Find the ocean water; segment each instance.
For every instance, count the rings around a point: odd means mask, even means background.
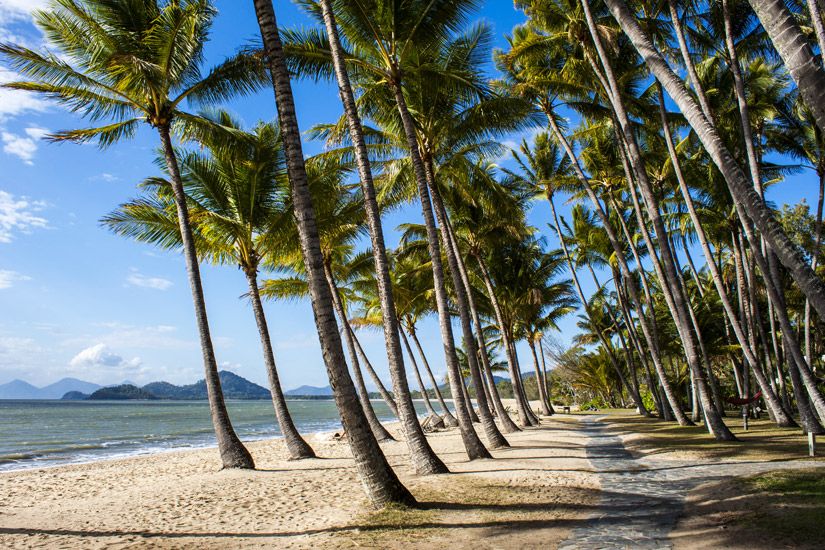
[[[217,445],[207,401],[71,401],[49,400],[0,400],[0,472],[102,460],[196,448],[212,447]],[[271,401],[230,401],[227,405],[233,426],[242,441],[252,441],[282,436],[276,422]],[[341,423],[333,400],[291,401],[288,407],[298,430],[304,435],[341,430]],[[382,421],[396,420],[384,401],[372,401],[377,415]],[[415,402],[420,415],[426,414],[423,403]]]

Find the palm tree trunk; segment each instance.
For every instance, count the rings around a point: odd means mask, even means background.
[[[361,404],[372,432],[378,441],[394,441],[395,439],[380,422],[372,406],[360,367],[357,351],[354,344],[353,331],[350,325],[340,297],[340,293],[329,265],[325,263],[324,269],[334,306],[342,327],[343,336],[349,352],[351,364]]]
[[[445,425],[449,427],[454,427],[458,426],[458,422],[450,411],[442,395],[437,382],[430,367],[415,330],[411,328],[410,331],[410,336],[412,337],[424,365],[426,371],[430,380],[433,385],[433,388],[440,406],[442,408]]]
[[[489,360],[486,343],[480,318],[472,292],[469,277],[464,260],[458,249],[456,237],[451,224],[448,223],[446,227],[450,237],[450,241],[454,249],[462,281],[467,291],[467,301],[473,320],[478,341],[478,347],[482,364],[489,388],[490,400],[498,413],[504,432],[508,434],[522,430],[514,423],[505,409],[497,389]]]
[[[275,363],[273,350],[266,320],[258,289],[257,272],[256,268],[244,268],[248,283],[252,305],[262,344],[265,365],[269,381],[270,389],[277,420],[291,459],[313,458],[316,456],[313,450],[300,435],[293,422],[281,387]]]
[[[605,0],[611,12],[654,74],[661,82],[687,119],[714,162],[724,176],[732,195],[743,207],[745,212],[752,220],[821,317],[825,320],[825,284],[816,275],[774,217],[772,212],[749,183],[746,177],[722,141],[717,131],[705,118],[685,87],[680,77],[673,72],[642,29],[622,0]],[[784,4],[776,0],[750,0],[765,26],[767,18],[772,29],[767,31],[773,36],[777,35],[777,24],[796,26],[789,16],[782,22],[760,13],[761,5],[770,5],[772,9],[784,9]],[[798,43],[805,40],[800,33],[800,38],[793,37],[793,45],[801,52],[802,62],[788,68],[799,76],[802,65],[811,66],[815,61],[808,45]],[[825,72],[821,69],[815,74],[805,75],[805,94],[818,85],[816,95],[825,94]],[[817,122],[821,129],[825,125],[825,109],[818,107],[816,101],[805,101],[817,115]],[[787,55],[791,50],[787,47],[790,42],[781,45]]]
[[[543,382],[545,389],[545,394],[547,397],[548,404],[550,411],[551,415],[555,414],[555,410],[552,404],[552,398],[549,394],[550,390],[550,385],[548,381],[548,376],[545,363],[545,359],[543,351],[542,340],[540,337],[538,340],[538,347],[539,357],[541,361],[541,367]]]
[[[358,166],[373,251],[388,361],[395,397],[399,404],[400,417],[414,467],[419,474],[446,473],[447,468],[431,449],[420,426],[409,389],[403,361],[403,354],[399,334],[399,326],[392,291],[388,262],[380,219],[380,212],[377,204],[366,147],[353,93],[349,81],[330,0],[320,0],[342,102],[345,110]]]
[[[349,334],[358,353],[368,373],[376,386],[380,395],[395,416],[400,419],[397,404],[395,400],[385,387],[379,376],[378,376],[361,345],[353,329]]]
[[[422,379],[420,373],[418,366],[407,338],[402,330],[401,335],[403,343],[404,343],[413,366],[415,375],[421,392],[422,398],[424,402],[430,418],[437,418],[443,424],[431,403]]]
[[[289,78],[271,0],[253,0],[263,41],[266,60],[271,74],[287,162],[288,173],[311,300],[324,359],[337,406],[362,482],[373,505],[381,508],[391,503],[414,504],[415,499],[399,480],[387,461],[370,429],[348,371],[335,319],[331,297],[323,270],[323,259],[308,186],[300,137]]]
[[[529,347],[530,347],[534,365],[537,386],[541,410],[543,415],[548,416],[553,415],[548,405],[548,400],[546,394],[546,388],[543,377],[541,376],[537,353],[535,347],[535,341],[531,338],[527,339]]]
[[[484,280],[495,314],[507,360],[509,373],[511,377],[517,409],[522,427],[524,427],[532,425],[528,416],[524,401],[520,398],[516,391],[517,372],[515,368],[515,360],[513,357],[511,344],[504,324],[504,320],[501,308],[495,293],[489,273],[483,260],[480,253],[476,253],[475,256]]]
[[[633,399],[634,403],[639,410],[640,414],[647,417],[652,416],[650,412],[645,407],[638,390],[638,383],[633,372],[633,384],[628,380],[621,368],[617,358],[611,355],[611,362],[622,385],[629,396]],[[596,325],[591,323],[593,329],[602,344],[606,349],[610,349],[610,353],[614,355],[614,350],[609,342],[609,338],[605,338],[602,331]],[[609,304],[605,304],[605,310],[611,322],[619,332],[619,324],[611,309]],[[598,289],[602,287],[592,266],[588,263],[588,268],[595,283]],[[623,348],[629,353],[630,351],[627,346],[623,336],[619,334]],[[614,272],[614,282],[618,293],[620,282]],[[632,361],[628,359],[628,366],[631,366]]]
[[[440,247],[428,189],[425,168],[420,155],[413,119],[407,107],[400,82],[392,82],[391,85],[404,129],[417,184],[427,235],[429,251],[431,256],[437,307],[449,378],[457,417],[464,446],[470,460],[492,457],[479,438],[473,426],[469,411],[461,396],[459,384],[462,384],[450,321]]]
[[[624,252],[604,210],[601,205],[587,177],[582,170],[578,160],[569,143],[559,128],[551,113],[548,113],[548,121],[556,139],[563,147],[579,180],[596,209],[598,215],[607,233],[623,275],[627,278],[632,278],[630,269],[624,257]],[[634,285],[629,285],[634,305],[644,336],[648,342],[655,369],[665,392],[670,408],[679,424],[683,426],[693,425],[692,421],[685,415],[678,398],[669,382],[667,375],[658,352],[658,345],[655,341],[643,312],[642,303],[638,291]]]
[[[189,222],[189,214],[179,169],[171,138],[169,124],[158,127],[164,157],[174,193],[183,250],[195,312],[204,364],[206,385],[211,414],[221,457],[224,468],[254,469],[254,462],[250,454],[237,436],[232,426],[224,400],[210,333],[196,250]]]
[[[677,39],[682,59],[686,67],[703,113],[708,121],[712,124],[716,123],[713,113],[703,87],[696,71],[692,56],[690,52],[686,41],[685,34],[678,12],[676,0],[668,0],[669,10],[670,15]]]
[[[825,171],[818,169],[819,177],[819,192],[816,221],[816,235],[814,245],[814,250],[811,266],[815,272],[819,261],[822,234],[823,218],[823,202],[825,198]],[[804,313],[805,335],[805,351],[806,359],[809,365],[813,365],[812,359],[811,326],[811,314],[810,302],[806,298]],[[809,0],[809,3],[814,0]]]
[[[819,128],[825,133],[825,70],[813,52],[807,38],[796,23],[796,19],[783,0],[748,0],[768,34],[805,102],[811,110]],[[823,319],[825,314],[818,308]]]

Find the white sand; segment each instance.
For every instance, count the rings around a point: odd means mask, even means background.
[[[307,438],[322,459],[288,461],[282,440],[249,443],[258,471],[221,470],[217,449],[206,449],[0,474],[0,548],[334,548],[364,545],[362,527],[370,520],[368,503],[354,468],[348,443]],[[405,442],[383,444],[385,454],[404,482],[422,502],[433,498],[442,504],[427,517],[431,527],[419,533],[407,531],[413,542],[398,543],[398,547],[548,548],[564,538],[574,519],[587,511],[583,505],[598,498],[598,482],[590,471],[579,437],[572,432],[573,425],[561,418],[508,437],[514,448],[493,452],[496,460],[467,461],[457,429],[431,434],[428,438],[434,449],[456,475],[416,477],[410,467]],[[396,548],[394,535],[382,542],[379,536],[366,546]],[[451,504],[483,499],[486,493],[492,496],[480,506],[455,507]],[[481,487],[480,495],[465,494],[465,487]],[[400,436],[397,425],[390,430]]]

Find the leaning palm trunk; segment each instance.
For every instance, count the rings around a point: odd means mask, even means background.
[[[823,203],[825,199],[825,173],[819,173],[819,192],[816,221],[816,235],[814,245],[814,250],[811,267],[815,271],[819,262],[822,233],[823,217]],[[804,338],[806,359],[809,365],[812,365],[811,324],[811,311],[809,299],[805,301],[804,317],[805,331]]]
[[[307,273],[307,280],[323,356],[339,413],[364,487],[373,505],[382,507],[392,503],[413,504],[415,499],[399,480],[387,461],[369,427],[348,372],[333,310],[332,301],[323,270],[323,260],[307,178],[291,87],[271,0],[253,0],[263,42],[266,59],[271,75],[283,138],[289,178],[301,248]]]
[[[193,299],[204,364],[206,385],[211,414],[221,457],[224,468],[233,468],[254,469],[254,462],[250,454],[237,436],[231,424],[222,392],[218,370],[211,339],[196,250],[189,222],[189,214],[176,156],[172,143],[169,123],[158,127],[164,156],[174,194],[183,250]]]
[[[244,268],[250,291],[250,297],[260,335],[273,404],[280,429],[285,441],[291,459],[313,458],[316,456],[313,450],[299,434],[290,415],[280,383],[275,363],[273,350],[266,320],[258,289],[257,272],[256,268]]]
[[[563,147],[570,160],[576,175],[594,206],[612,245],[622,273],[625,278],[632,278],[630,269],[624,257],[623,250],[604,210],[567,139],[561,131],[554,119],[552,113],[548,113],[548,121],[556,139]],[[647,340],[656,372],[668,400],[670,408],[679,424],[683,426],[694,425],[685,414],[678,399],[670,383],[659,353],[657,344],[644,315],[641,299],[635,285],[629,285],[635,309],[644,335]],[[650,305],[652,310],[652,301]]]
[[[431,449],[418,420],[408,385],[399,334],[399,327],[390,280],[389,268],[377,202],[362,129],[353,94],[349,81],[330,0],[320,0],[342,102],[344,106],[357,160],[373,250],[389,368],[403,428],[414,467],[419,474],[447,473],[447,468]]]
[[[354,331],[350,331],[350,336],[367,371],[377,388],[380,395],[395,416],[400,419],[396,401],[386,388],[372,365],[361,345],[359,340]]]
[[[781,57],[789,73],[796,84],[805,103],[809,107],[820,130],[825,131],[825,70],[813,52],[807,38],[797,24],[796,19],[783,0],[748,0]],[[817,308],[821,316],[825,318],[823,311]]]
[[[445,280],[437,231],[427,185],[425,170],[420,154],[413,120],[406,103],[400,82],[392,82],[392,88],[401,119],[414,171],[415,180],[418,190],[427,235],[428,247],[431,257],[437,308],[450,385],[459,426],[466,452],[471,460],[479,458],[491,458],[489,451],[485,448],[474,429],[468,407],[461,396],[461,376],[455,349],[445,286]]]
[[[433,390],[435,394],[443,413],[444,422],[447,427],[454,427],[458,426],[458,421],[451,413],[442,395],[437,382],[430,367],[426,356],[421,345],[414,328],[410,328],[409,333],[415,344],[421,358],[429,379],[433,385]]]
[[[424,163],[428,186],[433,202],[435,212],[441,233],[456,296],[456,303],[459,313],[467,354],[471,377],[475,390],[478,414],[486,435],[488,446],[495,449],[510,446],[496,425],[490,410],[490,406],[486,397],[484,383],[479,366],[477,344],[470,316],[468,302],[468,295],[471,291],[468,280],[466,287],[464,281],[461,277],[461,269],[457,258],[459,254],[457,244],[453,239],[448,216],[435,180],[431,161],[428,156]]]
[[[443,422],[433,408],[422,379],[420,373],[418,366],[407,338],[402,330],[401,337],[404,343],[412,364],[415,376],[421,392],[422,398],[424,402],[430,418],[435,419],[443,426]]]
[[[738,342],[745,355],[746,360],[753,370],[760,388],[777,423],[782,426],[794,426],[795,422],[785,410],[772,390],[768,381],[757,367],[757,357],[747,339],[731,303],[720,272],[715,262],[703,227],[699,219],[691,196],[683,175],[680,162],[667,124],[663,93],[659,86],[659,108],[665,139],[679,186],[682,195],[698,239],[706,259],[708,267],[719,297]]]
[[[464,260],[458,249],[456,236],[450,223],[446,227],[450,237],[450,241],[455,253],[462,281],[467,291],[467,302],[472,315],[478,342],[479,353],[489,388],[490,400],[495,408],[505,433],[512,433],[520,430],[510,417],[503,404],[496,386],[487,351],[487,347],[480,318],[472,292],[469,277]]]
[[[713,406],[697,351],[695,335],[686,320],[688,306],[680,288],[676,287],[677,276],[667,237],[667,233],[663,223],[656,198],[651,189],[642,157],[634,132],[624,106],[620,91],[607,56],[601,43],[589,5],[589,0],[582,0],[587,22],[610,86],[614,111],[620,122],[625,143],[627,145],[631,163],[651,220],[661,252],[661,264],[655,260],[655,254],[636,199],[633,181],[628,181],[636,212],[645,241],[651,253],[652,262],[660,280],[664,296],[672,313],[683,342],[694,385],[697,389],[709,431],[719,440],[736,441],[735,437],[726,426]],[[620,140],[619,146],[621,151],[622,145]]]
[[[635,377],[635,372],[632,372],[633,379],[632,383],[627,378],[623,371],[607,338],[605,338],[602,331],[591,320],[591,327],[597,335],[603,347],[607,350],[610,357],[611,363],[621,383],[627,393],[633,400],[640,413],[644,416],[650,417],[651,414],[644,405],[638,390],[638,384]],[[611,322],[614,326],[619,327],[619,324],[610,307],[606,303],[605,310]],[[588,268],[595,283],[597,288],[601,288],[601,285],[595,272],[592,265],[588,264]],[[614,273],[613,279],[618,293],[620,283],[618,275]],[[630,351],[627,346],[619,330],[623,348],[628,352]],[[632,362],[630,359],[627,364],[632,367]]]
[[[553,413],[550,408],[548,399],[546,395],[546,387],[543,376],[540,371],[540,366],[538,361],[538,357],[535,346],[535,342],[532,338],[528,338],[528,344],[530,348],[533,360],[535,372],[541,410],[543,415],[548,416],[552,415]]]
[[[825,284],[815,274],[762,199],[749,183],[747,178],[722,141],[717,131],[707,120],[685,87],[681,78],[672,71],[665,60],[657,50],[622,0],[605,0],[614,16],[650,69],[663,85],[683,113],[715,164],[724,176],[732,195],[762,234],[821,317],[825,320]],[[811,91],[808,76],[814,77],[813,86],[818,86],[815,97],[825,93],[825,71],[816,72],[823,77],[806,75],[805,89]],[[816,114],[819,127],[825,127],[825,111],[821,107],[825,103],[805,100]],[[762,4],[783,4],[775,0],[750,0],[771,35],[777,32],[775,28],[771,30],[756,5]],[[798,75],[800,67],[797,63],[791,73]],[[788,52],[785,44],[781,44],[782,48]]]
[[[386,441],[395,439],[380,422],[372,406],[360,367],[357,351],[355,347],[353,331],[348,319],[340,297],[340,293],[329,265],[325,263],[324,268],[334,306],[342,327],[342,332],[349,352],[351,364],[361,404],[372,432],[378,441]]]
[[[544,388],[545,386],[545,394],[547,398],[548,405],[551,415],[555,414],[555,410],[552,404],[552,399],[549,394],[550,390],[550,384],[548,380],[548,377],[542,343],[542,339],[540,338],[537,340],[538,346],[539,357],[541,361],[541,366]]]
[[[499,327],[503,345],[513,386],[516,405],[522,427],[526,427],[532,425],[528,415],[528,407],[526,407],[524,402],[516,392],[517,372],[515,368],[515,360],[511,352],[511,346],[508,334],[505,329],[504,320],[500,305],[496,296],[489,273],[483,260],[479,252],[475,256],[481,271],[496,317],[496,321]]]

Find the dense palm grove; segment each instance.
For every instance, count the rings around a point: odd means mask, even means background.
[[[203,67],[203,46],[217,12],[208,0],[58,0],[35,18],[55,49],[39,52],[4,43],[0,51],[27,80],[7,86],[51,96],[91,122],[93,127],[55,133],[52,141],[96,142],[104,148],[131,137],[144,122],[158,132],[160,173],[142,182],[139,197],[120,205],[101,221],[117,234],[184,252],[199,329],[213,417],[224,467],[254,468],[253,460],[232,429],[221,392],[199,275],[202,261],[241,268],[257,323],[276,415],[292,458],[313,457],[313,451],[294,427],[279,382],[262,300],[310,299],[335,400],[365,487],[374,505],[414,501],[390,467],[377,442],[391,437],[371,408],[362,366],[401,423],[414,468],[421,475],[448,471],[430,447],[415,411],[407,374],[413,374],[433,425],[458,426],[469,459],[490,457],[489,449],[509,446],[505,434],[534,426],[557,405],[633,406],[642,414],[685,425],[702,422],[717,440],[736,440],[722,417],[765,411],[776,424],[824,434],[825,404],[821,388],[825,283],[815,272],[820,262],[825,171],[825,72],[818,54],[825,38],[819,1],[743,0],[642,2],[571,0],[515,2],[528,20],[507,36],[508,49],[491,51],[491,28],[471,19],[481,0],[297,0],[318,26],[279,30],[271,0],[253,0],[262,40],[215,67]],[[343,106],[341,118],[307,130],[302,138],[325,140],[325,153],[304,158],[290,79],[335,80]],[[805,203],[776,209],[765,201],[766,189],[799,170],[819,180],[819,195],[813,215]],[[279,119],[247,128],[223,110],[231,100],[272,86]],[[426,357],[417,335],[418,323],[429,315],[439,320],[449,381],[443,396],[431,367],[443,357]],[[383,327],[392,388],[385,388],[357,339],[360,327]],[[386,248],[380,216],[399,207],[421,206],[421,223],[407,223],[398,249]],[[503,137],[516,133],[536,135],[512,152],[515,168],[499,169]],[[580,331],[569,346],[554,335],[564,315],[578,315]],[[526,218],[536,201],[548,201],[547,239]],[[497,371],[507,371],[511,382],[495,384]],[[519,357],[518,342],[526,342],[531,356]],[[556,212],[563,201],[571,204],[567,218]],[[516,400],[512,418],[501,397]],[[492,55],[496,75],[483,71]]]

